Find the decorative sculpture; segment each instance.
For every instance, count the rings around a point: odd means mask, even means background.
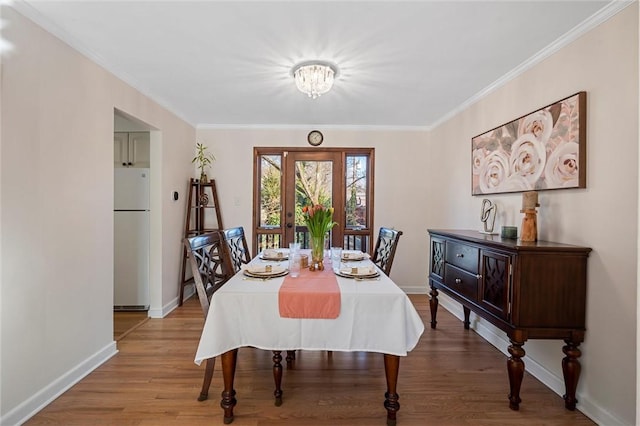
[[[481,220],[483,223],[484,229],[483,233],[492,234],[493,232],[497,210],[497,207],[494,203],[487,199],[484,199],[482,203],[481,212]]]
[[[532,242],[537,240],[537,214],[536,207],[539,207],[538,200],[538,193],[535,191],[531,191],[522,193],[522,208],[521,213],[525,214],[522,223],[520,241],[525,241]]]

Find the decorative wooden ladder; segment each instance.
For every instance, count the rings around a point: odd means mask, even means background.
[[[215,182],[212,178],[208,183],[203,183],[198,179],[191,178],[189,185],[189,196],[187,202],[187,208],[185,222],[184,237],[187,238],[223,229],[222,221]],[[184,291],[184,287],[194,281],[192,277],[186,279],[187,267],[187,250],[183,243],[181,269],[179,287],[179,306],[183,304]],[[215,212],[215,217],[211,214]]]

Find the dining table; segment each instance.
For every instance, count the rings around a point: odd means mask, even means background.
[[[344,250],[339,266],[333,269],[330,257],[325,258],[325,271],[312,271],[303,267],[297,277],[289,275],[288,249],[279,249],[276,257],[266,257],[264,250],[213,294],[195,357],[195,363],[199,365],[211,357],[220,357],[224,388],[220,405],[224,411],[224,424],[231,423],[234,418],[233,409],[237,402],[234,381],[238,348],[249,347],[273,351],[275,391],[275,405],[282,404],[282,352],[287,351],[286,361],[290,362],[297,350],[307,350],[381,353],[383,357],[387,387],[384,402],[389,426],[396,425],[396,414],[400,407],[397,386],[400,357],[406,356],[416,345],[424,330],[423,322],[406,293],[375,265],[366,253]]]

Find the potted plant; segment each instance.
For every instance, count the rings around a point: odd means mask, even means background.
[[[216,159],[214,155],[206,152],[207,147],[201,143],[196,143],[196,156],[193,158],[192,163],[196,163],[197,161],[197,166],[200,170],[200,181],[203,183],[208,183],[208,178],[205,169],[207,167]]]
[[[310,234],[311,256],[312,258],[310,267],[310,271],[319,270],[324,270],[323,260],[324,256],[325,238],[328,233],[337,223],[333,221],[334,207],[327,208],[319,204],[308,206],[302,207],[303,218]]]

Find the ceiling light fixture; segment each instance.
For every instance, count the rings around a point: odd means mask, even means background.
[[[332,88],[335,77],[338,75],[336,67],[330,63],[318,61],[302,62],[293,67],[292,72],[297,88],[302,92],[314,99],[327,92]]]

